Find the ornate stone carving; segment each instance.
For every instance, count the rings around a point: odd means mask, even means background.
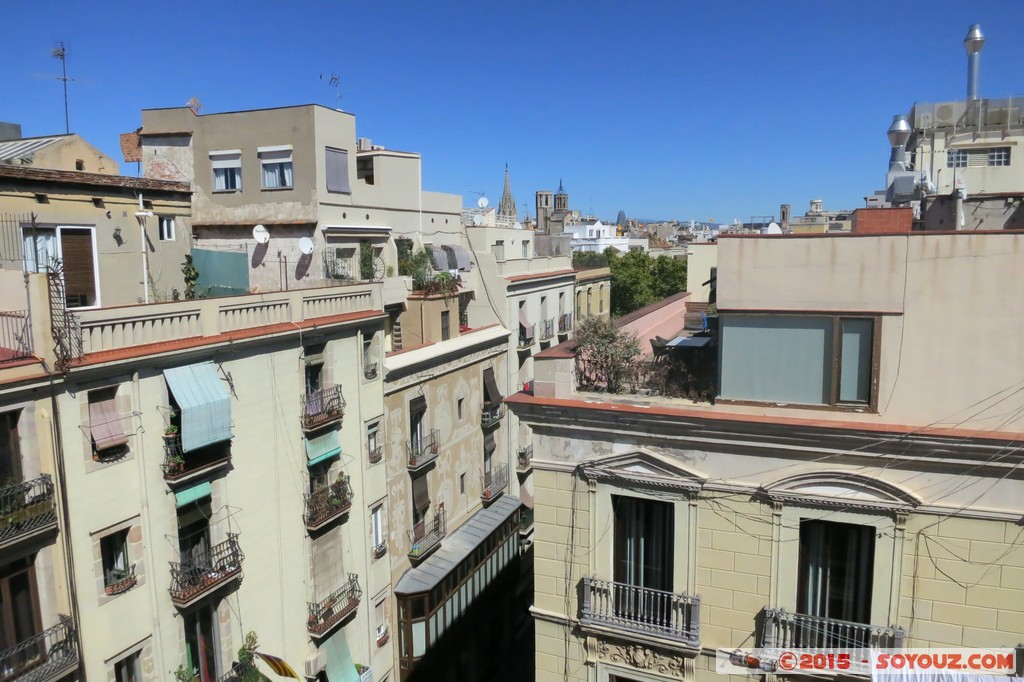
[[[666,654],[654,648],[635,644],[619,645],[600,639],[597,644],[597,658],[617,664],[643,670],[652,671],[659,674],[679,679],[693,678],[693,664],[692,659]]]

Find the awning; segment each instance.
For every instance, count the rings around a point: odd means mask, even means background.
[[[527,315],[525,306],[521,306],[519,309],[519,322],[521,326],[528,328],[530,327],[529,319]]]
[[[504,398],[498,388],[493,368],[488,367],[483,370],[484,394],[485,403],[494,404],[500,403]]]
[[[122,420],[116,409],[116,401],[113,397],[105,401],[89,402],[90,434],[96,450],[103,450],[124,445],[129,441],[124,431]]]
[[[534,503],[533,495],[525,486],[521,486],[519,490],[519,496],[524,507],[528,509],[533,509]]]
[[[442,271],[446,271],[453,268],[449,267],[448,255],[443,246],[434,245],[432,248],[432,259],[435,270]]]
[[[360,677],[356,670],[346,639],[345,630],[339,630],[322,643],[320,648],[324,650],[326,655],[326,670],[328,678],[333,682],[359,682]]]
[[[305,444],[308,461],[306,465],[311,466],[341,454],[341,446],[338,444],[337,431],[333,430],[315,437],[306,439]]]
[[[211,483],[208,481],[203,482],[175,493],[176,508],[181,508],[205,498],[210,497],[212,493]]]
[[[409,408],[410,414],[426,411],[427,408],[425,396],[416,396],[410,401]]]
[[[428,480],[426,475],[422,475],[412,479],[412,488],[414,509],[421,511],[428,509],[430,504]]]
[[[226,390],[213,362],[206,362],[198,364],[164,370],[164,376],[181,412],[182,448],[186,452],[233,438],[232,430],[230,397]]]
[[[461,246],[457,245],[450,247],[454,253],[458,268],[461,271],[470,271],[472,266],[471,257],[469,251]]]
[[[492,430],[486,433],[484,437],[484,452],[493,452],[496,448],[495,432]]]

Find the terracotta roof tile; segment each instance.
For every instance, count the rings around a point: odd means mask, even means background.
[[[17,165],[0,164],[0,179],[5,178],[35,182],[44,182],[82,186],[115,187],[153,191],[180,192],[190,193],[191,189],[188,183],[166,181],[115,175],[107,175],[75,171],[50,170]]]

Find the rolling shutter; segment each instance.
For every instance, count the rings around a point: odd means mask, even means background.
[[[66,295],[71,305],[91,305],[95,300],[95,269],[91,230],[83,229],[61,228],[60,233],[61,247]]]

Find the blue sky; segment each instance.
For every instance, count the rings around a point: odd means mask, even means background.
[[[823,198],[826,208],[855,208],[883,182],[889,150],[885,132],[893,114],[907,112],[913,102],[964,98],[967,60],[961,43],[970,23],[980,23],[988,41],[982,53],[981,96],[1024,95],[1024,42],[1018,38],[1024,15],[1022,0],[909,3],[825,0],[624,2],[551,0],[490,2],[269,2],[265,0],[148,2],[4,0],[4,38],[0,51],[0,120],[22,122],[26,136],[64,132],[61,83],[45,77],[61,68],[50,52],[62,39],[67,45],[71,98],[71,128],[120,161],[116,135],[140,126],[140,109],[183,105],[194,95],[212,112],[316,102],[334,107],[334,91],[319,75],[341,74],[342,108],[357,115],[358,133],[390,148],[421,152],[425,189],[461,194],[470,206],[482,190],[496,205],[507,161],[520,211],[538,189],[555,189],[562,177],[573,208],[611,219],[623,208],[629,216],[727,221],[777,213],[779,203],[791,203],[799,215],[812,198]]]

